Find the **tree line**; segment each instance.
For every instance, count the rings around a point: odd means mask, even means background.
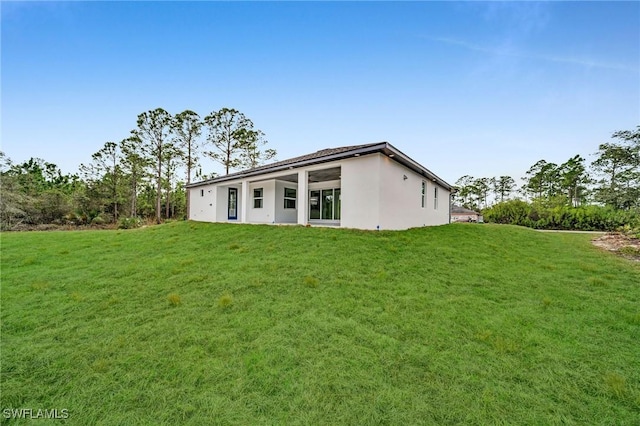
[[[11,229],[22,224],[33,225],[53,223],[78,225],[91,224],[120,223],[124,227],[133,226],[144,219],[152,219],[158,223],[169,218],[183,218],[188,216],[189,194],[183,187],[194,179],[206,179],[216,176],[203,174],[200,165],[201,158],[209,158],[222,165],[227,175],[233,170],[255,167],[275,157],[277,151],[266,147],[267,141],[263,132],[255,127],[253,122],[238,110],[226,107],[202,117],[190,109],[174,115],[160,108],[138,114],[135,127],[128,136],[118,142],[108,141],[91,158],[90,162],[80,165],[78,172],[65,175],[56,165],[39,158],[32,158],[22,163],[15,163],[0,151],[0,176],[2,183],[2,197],[0,201],[0,228]]]
[[[457,190],[454,201],[468,208],[481,211],[487,221],[522,225],[538,228],[606,230],[614,230],[623,225],[640,226],[640,125],[634,130],[618,131],[612,134],[612,141],[600,144],[594,160],[588,165],[583,157],[576,155],[560,165],[541,159],[529,168],[522,179],[523,183],[519,189],[511,176],[502,176],[495,178],[475,178],[465,175],[456,182]]]
[[[589,166],[583,157],[576,155],[562,164],[558,164],[541,159],[531,166],[522,178],[523,184],[518,188],[514,179],[510,176],[476,178],[466,175],[457,180],[455,184],[457,191],[454,198],[455,202],[468,208],[479,210],[485,209],[494,204],[516,198],[528,201],[543,200],[550,203],[575,207],[590,204],[606,205],[618,209],[626,210],[640,207],[640,125],[634,130],[619,131],[612,134],[613,142],[600,144],[595,159]]]

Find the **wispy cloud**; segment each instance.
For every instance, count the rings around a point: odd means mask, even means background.
[[[536,33],[545,29],[550,19],[550,6],[548,2],[508,1],[504,2],[500,1],[492,1],[490,2],[477,2],[470,3],[478,10],[485,21],[494,24],[505,26],[511,31],[521,34],[527,34]]]
[[[512,57],[575,65],[583,67],[639,72],[638,68],[624,64],[607,62],[584,58],[568,56],[562,56],[539,54],[526,52],[510,47],[488,47],[458,39],[443,37],[425,37],[429,40],[463,48],[467,50],[488,54],[488,55]]]

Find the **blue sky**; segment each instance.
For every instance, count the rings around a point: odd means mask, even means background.
[[[65,173],[74,172],[108,141],[121,141],[134,128],[137,114],[160,106],[173,114],[189,108],[203,115],[223,107],[233,107],[245,113],[265,135],[282,160],[326,148],[386,140],[451,183],[466,173],[475,177],[509,175],[519,179],[539,159],[560,163],[579,153],[590,161],[599,144],[608,141],[613,131],[635,128],[640,122],[640,2],[101,2],[1,2],[2,150],[15,162],[38,156],[61,167]],[[206,162],[204,172],[221,172],[221,167]]]

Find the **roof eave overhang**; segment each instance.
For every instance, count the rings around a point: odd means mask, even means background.
[[[429,180],[441,186],[450,191],[454,190],[452,186],[429,170],[413,160],[396,148],[389,144],[387,144],[387,149],[383,150],[384,154],[401,164],[419,174]]]
[[[200,186],[208,184],[225,182],[247,178],[266,174],[295,169],[302,167],[334,161],[381,151],[390,144],[382,141],[381,143],[343,152],[316,158],[314,158],[258,170],[253,170],[223,176],[200,182],[192,183],[185,186],[188,188]]]
[[[375,153],[381,153],[428,179],[451,191],[453,187],[433,173],[397,149],[387,142],[379,142],[381,143],[369,145],[365,147],[320,157],[257,170],[252,170],[223,176],[200,182],[193,183],[186,185],[186,189],[210,184],[241,180],[246,178],[300,168],[302,167],[345,159]]]

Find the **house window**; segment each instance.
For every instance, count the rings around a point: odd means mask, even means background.
[[[434,209],[438,209],[438,189],[436,186],[434,189]]]
[[[204,189],[201,189],[200,192],[200,196],[203,197],[204,197]]]
[[[253,191],[253,196],[254,200],[253,205],[254,208],[262,208],[263,206],[263,188],[255,188]]]
[[[422,181],[421,192],[421,205],[423,209],[425,206],[425,202],[426,186],[426,182],[424,181]]]
[[[296,207],[296,189],[292,188],[284,188],[284,208],[287,209],[295,209]]]
[[[311,190],[309,193],[309,220],[318,220],[339,221],[341,217],[341,188],[335,188],[333,189]]]

